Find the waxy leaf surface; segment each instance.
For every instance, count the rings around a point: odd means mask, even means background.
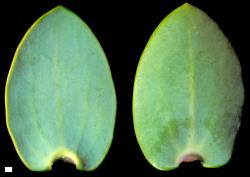
[[[53,162],[59,158],[75,163],[78,170],[93,170],[101,163],[108,151],[112,140],[115,120],[116,106],[116,99],[114,87],[108,63],[105,55],[99,43],[87,25],[78,17],[73,13],[62,6],[58,6],[47,13],[37,20],[24,36],[15,54],[7,80],[5,100],[6,100],[6,112],[8,129],[17,151],[21,159],[29,169],[39,171],[51,169]]]

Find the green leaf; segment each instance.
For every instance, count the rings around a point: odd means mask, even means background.
[[[204,12],[193,6],[186,3],[175,10],[162,21],[151,37],[142,55],[138,66],[134,84],[133,103],[133,110],[134,124],[136,136],[143,153],[148,161],[155,167],[161,170],[168,170],[176,168],[182,162],[187,162],[195,160],[201,160],[204,167],[218,167],[227,163],[231,156],[234,142],[240,123],[240,116],[244,98],[244,92],[241,74],[241,69],[240,64],[229,42],[223,34],[215,22],[208,17]]]
[[[20,44],[15,54],[7,80],[5,97],[6,103],[6,113],[8,129],[16,149],[21,159],[29,169],[37,171],[49,170],[56,159],[61,158],[74,163],[79,170],[93,170],[101,163],[108,151],[112,140],[115,120],[116,106],[116,100],[115,91],[110,70],[104,53],[100,45],[94,35],[85,23],[73,13],[60,5],[45,14],[35,22],[25,35]]]

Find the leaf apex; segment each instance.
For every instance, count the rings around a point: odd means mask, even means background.
[[[61,5],[57,5],[54,9],[67,9],[65,7]]]
[[[183,8],[188,9],[194,8],[194,6],[186,2],[187,3],[185,3],[181,6],[179,7]]]

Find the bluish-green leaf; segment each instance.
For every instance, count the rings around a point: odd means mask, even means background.
[[[24,163],[29,169],[39,171],[50,169],[54,161],[60,158],[64,158],[73,162],[79,170],[93,170],[101,163],[108,151],[112,140],[115,120],[116,106],[116,99],[114,87],[109,67],[104,53],[100,45],[94,35],[85,23],[73,13],[60,5],[44,15],[35,22],[25,35],[20,44],[15,54],[7,80],[5,100],[6,100],[6,112],[8,129],[16,149],[20,157]]]
[[[207,16],[204,12],[193,6],[186,3],[175,10],[162,21],[151,37],[142,55],[138,66],[134,84],[133,103],[133,109],[134,125],[137,139],[142,150],[147,160],[155,167],[162,170],[169,170],[177,167],[182,161],[202,160],[203,167],[217,167],[226,164],[231,156],[234,142],[240,123],[241,108],[243,104],[244,94],[240,64],[236,55],[229,42],[224,35],[215,22]]]

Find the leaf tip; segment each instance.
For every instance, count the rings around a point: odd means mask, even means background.
[[[186,10],[194,8],[194,6],[186,2],[187,3],[185,3],[181,6],[180,7],[184,9],[188,9]]]
[[[63,11],[67,10],[67,8],[61,5],[58,5],[51,10],[53,11]]]
[[[54,9],[59,9],[57,10],[62,9],[67,9],[65,7],[61,5],[57,5]]]
[[[61,5],[58,5],[52,9],[51,12],[60,11],[67,11],[69,10],[65,7]]]

